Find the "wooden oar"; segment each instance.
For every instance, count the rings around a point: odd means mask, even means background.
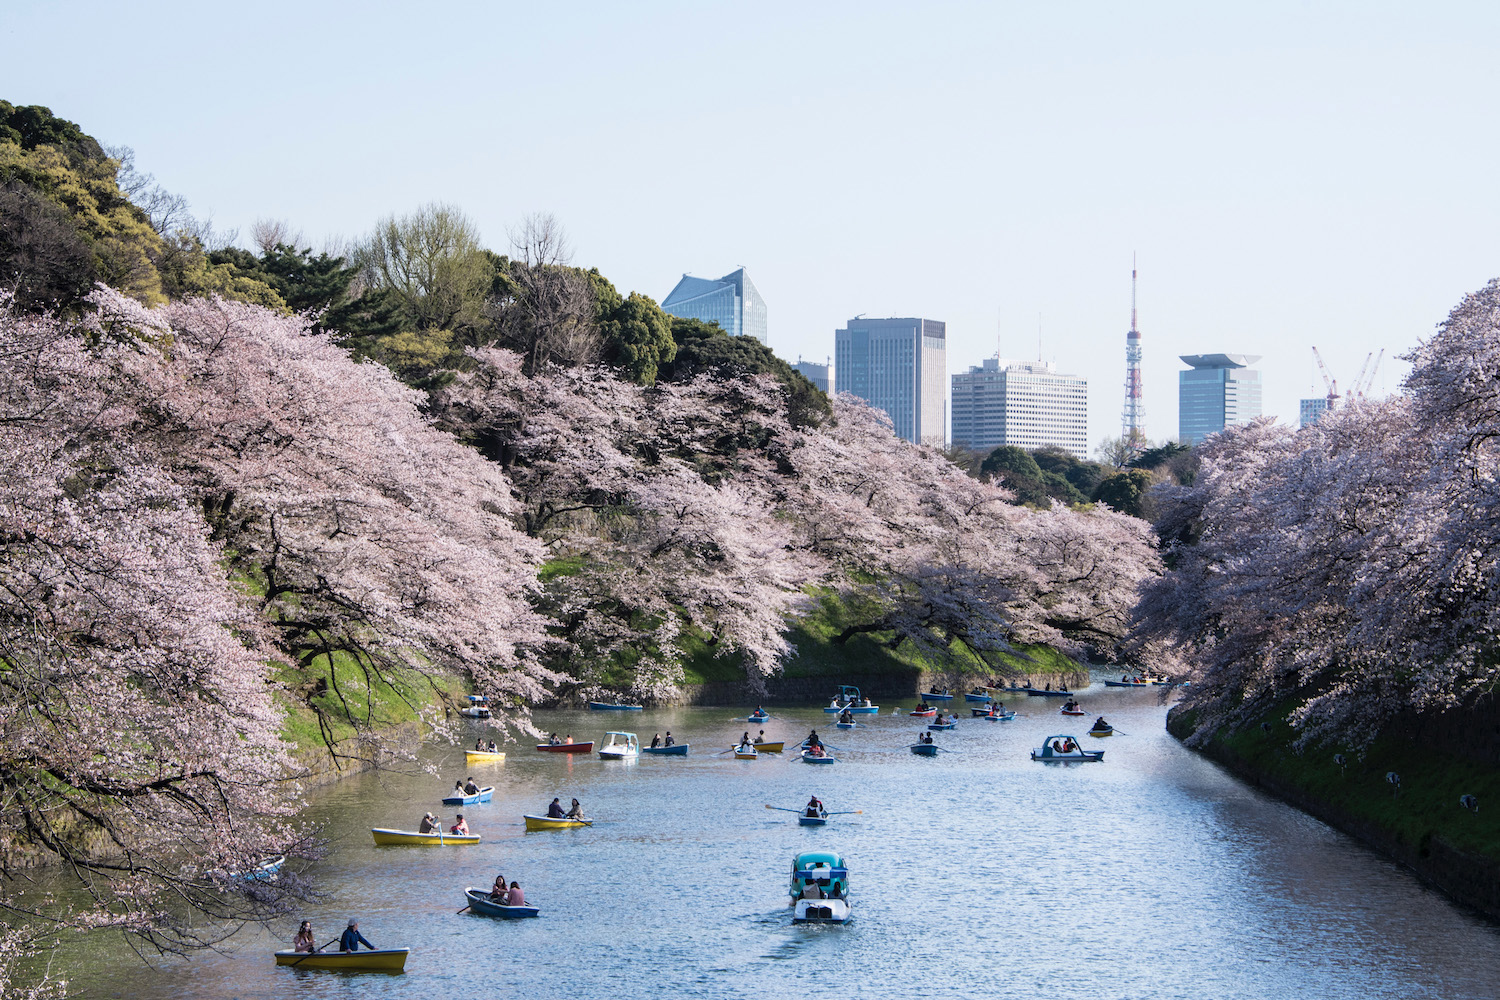
[[[824,813],[827,816],[850,814],[862,814],[863,810],[847,810],[845,811],[835,811]]]
[[[304,955],[289,964],[294,966],[306,958],[320,954],[323,950],[328,948],[339,941],[341,939],[336,937],[323,945]]]
[[[801,809],[796,809],[784,807],[776,807],[766,803],[765,808],[769,810],[783,811],[787,811],[800,814],[805,810]]]

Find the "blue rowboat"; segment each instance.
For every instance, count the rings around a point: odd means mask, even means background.
[[[949,693],[936,693],[928,692],[921,695],[922,698],[927,701],[953,701],[955,696]]]
[[[808,750],[804,750],[801,754],[801,758],[804,763],[813,764],[833,764],[838,761],[829,754],[817,755]]]
[[[909,749],[913,754],[927,756],[936,756],[938,752],[938,748],[935,744],[921,743],[909,745]]]
[[[669,746],[658,746],[654,747],[644,746],[640,748],[640,752],[644,754],[669,755],[688,755],[689,751],[689,743],[682,743]]]
[[[965,695],[965,701],[972,703],[987,703],[993,700],[992,696],[986,693],[969,693]]]
[[[473,913],[484,916],[512,919],[519,918],[534,918],[539,916],[539,908],[531,906],[508,906],[494,902],[488,893],[471,887],[465,890],[469,908]]]
[[[828,821],[826,816],[809,816],[804,813],[798,817],[799,825],[806,826],[822,826],[826,825]]]
[[[1025,693],[1030,696],[1051,697],[1072,697],[1077,693],[1066,690],[1049,690],[1029,688],[1024,688]]]
[[[1009,711],[990,714],[991,713],[978,714],[977,717],[987,719],[994,722],[1009,721],[1013,720],[1017,714],[1013,711]]]
[[[596,711],[642,711],[644,706],[596,702],[589,702],[589,709]]]
[[[854,722],[837,722],[836,727],[840,729],[851,729],[857,727],[858,724]]]
[[[761,722],[768,721],[771,717],[769,713],[753,713],[747,717],[747,721],[754,722]]]
[[[828,714],[836,714],[846,711],[856,715],[863,714],[879,714],[879,706],[872,705],[866,706],[824,707],[824,712]]]
[[[956,722],[950,722],[946,723],[935,723],[929,724],[927,728],[934,731],[951,730],[956,727]]]
[[[442,804],[448,806],[473,805],[491,801],[494,790],[493,786],[483,787],[478,793],[469,795],[443,797]]]

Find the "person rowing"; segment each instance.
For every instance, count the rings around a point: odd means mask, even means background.
[[[822,749],[822,742],[814,727],[811,731],[807,741],[809,748],[813,748]]]
[[[653,736],[650,746],[652,748],[657,748],[661,746],[661,735],[658,733]]]
[[[351,919],[341,937],[339,947],[340,952],[352,952],[357,951],[359,943],[363,943],[367,949],[372,951],[377,950],[375,946],[367,940],[359,933],[357,920]]]
[[[467,795],[473,795],[478,794],[481,790],[471,775],[463,785],[463,792]]]
[[[507,884],[503,874],[497,876],[490,892],[490,897],[492,901],[502,905],[506,904]]]
[[[675,745],[675,740],[670,731],[667,731],[664,742],[664,746],[670,747]]]
[[[562,819],[566,818],[565,812],[560,802],[560,798],[555,797],[552,801],[548,808],[548,818],[558,819]]]
[[[847,724],[853,722],[853,713],[847,708],[845,708],[838,717],[838,722]]]
[[[824,804],[814,794],[809,800],[805,808],[805,816],[812,818],[820,818],[826,815]]]
[[[441,833],[441,823],[434,814],[429,812],[425,814],[420,823],[418,832],[422,834],[430,834]]]
[[[1093,725],[1092,729],[1095,731],[1103,731],[1112,728],[1101,715]]]
[[[755,739],[753,744],[758,745],[765,743],[765,738],[764,730],[761,729]]]

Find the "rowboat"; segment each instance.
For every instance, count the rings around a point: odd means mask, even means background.
[[[841,722],[836,722],[836,728],[843,729],[849,729],[856,728],[859,724],[854,722]]]
[[[1024,691],[1028,696],[1051,697],[1071,697],[1076,693],[1066,690],[1056,690],[1058,691],[1030,688],[1025,688]]]
[[[1031,756],[1032,761],[1055,762],[1098,762],[1103,760],[1104,751],[1086,751],[1081,748],[1075,738],[1065,733],[1046,738],[1042,747],[1032,749]],[[1072,747],[1066,750],[1061,747]],[[1054,748],[1054,743],[1059,744]]]
[[[804,852],[794,857],[789,893],[792,898],[794,924],[811,923],[846,923],[853,917],[849,899],[848,869],[844,858],[836,852]]]
[[[1101,738],[1111,736],[1114,731],[1114,727],[1106,722],[1102,726],[1098,722],[1089,730],[1088,735]]]
[[[758,758],[757,748],[751,744],[742,744],[734,748],[734,755],[736,759],[747,760],[753,760]]]
[[[747,721],[756,723],[761,722],[765,722],[771,718],[770,714],[758,710],[747,717]]]
[[[878,714],[879,706],[862,704],[863,700],[858,687],[850,685],[840,685],[831,705],[824,708],[824,713],[835,714],[845,711],[855,714]]]
[[[527,831],[567,829],[591,826],[593,819],[575,819],[557,818],[525,814],[524,818]]]
[[[487,697],[480,695],[468,695],[468,706],[459,709],[459,714],[473,718],[490,718],[492,714]]]
[[[975,708],[971,709],[971,716],[976,718],[981,717],[985,717],[991,714],[991,710],[988,706],[983,708]]]
[[[926,709],[916,709],[909,713],[909,716],[914,717],[926,717],[935,716],[937,712],[936,708],[928,708]]]
[[[784,751],[784,741],[776,741],[774,742],[765,742],[755,743],[754,746],[759,752],[766,753],[780,753]]]
[[[601,759],[612,760],[633,760],[639,756],[640,750],[636,734],[628,732],[611,731],[606,733],[607,738],[598,751],[598,755]]]
[[[815,754],[811,749],[801,751],[800,756],[804,763],[815,764],[832,764],[837,762],[837,759],[826,753],[820,754]]]
[[[965,694],[965,701],[972,703],[987,703],[993,700],[992,696],[986,692],[982,691],[978,691]]]
[[[494,786],[488,786],[480,789],[478,793],[449,796],[442,799],[442,804],[448,806],[473,805],[490,801],[494,791]]]
[[[689,743],[682,743],[668,746],[649,746],[640,748],[641,753],[660,755],[687,755],[689,752]]]
[[[459,835],[437,832],[425,834],[416,832],[379,828],[371,828],[375,845],[380,846],[404,845],[409,846],[458,846],[478,844],[481,839],[478,834]]]
[[[310,969],[327,969],[403,971],[410,948],[400,948],[347,952],[321,952],[313,953],[289,951],[278,951],[274,953],[276,964],[280,966],[291,966]]]
[[[1105,686],[1112,687],[1146,687],[1151,686],[1150,682],[1143,679],[1133,679],[1128,681],[1106,680],[1103,682]]]
[[[947,721],[945,722],[937,722],[931,723],[927,726],[928,730],[937,731],[944,731],[956,728],[956,721]]]
[[[572,753],[587,753],[591,751],[594,745],[592,740],[579,743],[544,744],[536,745],[537,750],[543,752],[571,754]]]
[[[928,692],[921,695],[922,698],[927,701],[949,701],[954,700],[954,695],[945,691],[944,693]]]
[[[986,719],[993,722],[1011,721],[1016,717],[1016,713],[1012,710],[1008,711],[978,714],[978,717]]]
[[[642,711],[644,706],[611,703],[595,702],[588,702],[589,709],[595,711]]]
[[[809,815],[805,812],[798,816],[798,823],[802,826],[825,826],[828,821],[827,814]]]
[[[1068,709],[1070,708],[1065,707],[1060,710],[1060,714],[1071,716],[1083,716],[1088,713],[1080,708]]]
[[[505,752],[493,752],[468,750],[466,753],[466,762],[471,764],[486,763],[494,763],[503,762],[506,756]]]
[[[246,881],[275,881],[286,860],[285,854],[270,859],[244,872],[239,876]]]
[[[519,918],[533,918],[539,916],[539,908],[531,906],[508,906],[493,901],[488,892],[470,887],[464,891],[471,911],[482,916],[512,919]]]
[[[918,743],[909,745],[910,750],[913,754],[927,756],[936,756],[938,752],[938,748],[935,744],[925,743]]]

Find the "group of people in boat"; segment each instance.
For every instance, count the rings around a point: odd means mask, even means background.
[[[675,741],[670,731],[666,731],[665,741],[660,733],[656,734],[650,743],[650,747],[655,748],[664,746],[669,747],[675,745]]]
[[[874,706],[868,696],[861,699],[851,698],[846,702],[842,700],[840,696],[836,695],[831,700],[829,707],[835,709],[859,707],[869,708]]]
[[[1078,746],[1071,737],[1064,737],[1059,739],[1054,739],[1050,745],[1054,753],[1063,754],[1073,753],[1080,748]]]
[[[549,735],[548,742],[549,745],[570,745],[574,743],[573,737],[569,734],[562,738],[559,738],[558,734],[554,732]]]
[[[1070,698],[1066,701],[1062,707],[1062,712],[1074,712],[1078,710],[1080,706],[1078,700]]]
[[[469,776],[465,781],[456,781],[454,791],[462,795],[475,795],[480,793],[481,789],[473,777]]]
[[[555,797],[548,808],[547,814],[548,818],[557,819],[585,819],[578,798],[571,799],[571,808],[565,811],[560,802],[560,798]]]
[[[919,744],[931,744],[934,742],[931,733],[926,730],[919,732],[918,741]]]
[[[419,824],[417,833],[424,834],[440,835],[444,832],[440,818],[430,812],[426,812]],[[458,813],[454,823],[446,833],[459,836],[471,836],[470,830],[462,814]]]
[[[369,950],[377,950],[375,946],[362,936],[358,929],[359,925],[357,919],[351,919],[339,940],[339,952],[356,952],[361,943]],[[303,920],[292,942],[294,952],[313,954],[321,953],[321,947],[317,945],[310,920]]]
[[[485,753],[483,752],[494,753],[499,753],[497,743],[493,740],[489,740],[487,744],[483,738],[478,738],[474,748],[475,752]]]
[[[949,691],[946,688],[940,691],[936,685],[930,687],[928,694],[939,695],[948,695]]]
[[[511,906],[527,906],[523,890],[516,881],[511,881],[508,886],[502,873],[496,877],[489,895],[491,900],[498,905]]]

